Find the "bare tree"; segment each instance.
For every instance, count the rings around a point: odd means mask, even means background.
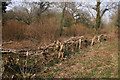
[[[12,6],[8,6],[12,8],[12,10],[16,13],[15,16],[16,14],[16,19],[19,20],[21,20],[28,24],[28,25],[32,23],[30,22],[37,21],[35,20],[36,18],[38,22],[40,18],[43,13],[47,10],[49,9],[47,8],[49,8],[51,3],[49,2],[22,2],[13,7],[13,5],[16,3],[14,2],[11,3]]]
[[[90,5],[85,5],[82,7],[87,7],[89,11],[95,20],[95,28],[97,31],[99,27],[100,29],[101,20],[104,14],[108,11],[111,12],[109,11],[113,11],[111,10],[117,7],[117,3],[115,2],[102,2],[101,0],[97,0],[96,3],[96,5],[88,4]],[[96,12],[96,16],[94,16],[94,15],[90,9],[94,10]]]
[[[63,7],[62,12],[60,23],[60,36],[62,36],[63,30],[63,26],[64,24],[63,23],[65,11],[66,7],[66,3],[63,3]]]
[[[38,15],[36,16],[40,18],[43,13],[47,10],[48,10],[48,9],[52,3],[48,2],[33,2],[34,7],[30,9],[34,12],[35,12],[35,15]]]

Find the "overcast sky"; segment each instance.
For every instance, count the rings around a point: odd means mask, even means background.
[[[68,2],[92,2],[97,0],[41,0],[43,1],[47,1],[60,2],[65,2],[63,1]],[[24,1],[28,2],[35,1],[41,1],[39,0],[11,0],[14,1],[23,1],[24,3]],[[101,0],[104,2],[119,2],[120,0]]]

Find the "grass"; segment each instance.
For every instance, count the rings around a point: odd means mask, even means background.
[[[97,68],[95,67],[90,70],[93,72],[97,71]]]
[[[115,39],[113,40],[104,42],[96,44],[94,46],[86,48],[76,52],[68,57],[67,58],[66,60],[58,60],[60,59],[51,60],[50,62],[46,63],[45,63],[44,67],[40,68],[40,73],[37,73],[38,77],[41,78],[69,78],[67,77],[74,78],[117,78],[118,76],[118,69],[117,71],[118,63],[118,53],[117,55],[118,50],[117,39]],[[35,57],[32,58],[34,59],[27,62],[29,63],[35,62]],[[41,67],[40,64],[39,67]]]
[[[86,49],[85,52],[79,52],[79,51],[74,53],[69,60],[65,62],[63,61],[61,66],[58,67],[56,66],[57,69],[56,70],[58,74],[55,74],[54,77],[61,76],[59,77],[64,77],[64,78],[69,76],[70,78],[70,76],[76,78],[116,78],[118,74],[117,72],[117,68],[115,66],[119,65],[117,63],[117,48],[116,50],[117,45],[116,41],[113,41],[110,45],[110,43],[106,41],[107,42],[105,42],[98,44],[94,45],[91,50],[91,48]],[[54,70],[51,71],[55,72]],[[60,64],[59,62],[58,65]],[[66,77],[65,75],[66,73]]]
[[[81,69],[80,65],[79,67],[78,65],[78,69]]]
[[[70,71],[70,72],[69,71],[70,75],[74,75],[78,73],[75,71],[76,72]]]
[[[97,64],[97,67],[101,67],[103,65],[101,64]]]

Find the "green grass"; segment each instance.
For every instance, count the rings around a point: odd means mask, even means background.
[[[49,65],[51,68],[54,64],[54,62],[50,62]]]
[[[82,78],[83,77],[81,72],[79,72],[77,76],[77,78]]]
[[[103,76],[101,77],[109,78],[111,76],[112,68],[110,67],[106,67],[100,74]]]
[[[51,69],[51,71],[55,72],[56,70],[55,69]]]
[[[81,69],[80,65],[78,68],[79,69]]]
[[[97,68],[95,67],[90,70],[93,72],[97,71]]]
[[[56,68],[56,71],[60,71],[62,70],[58,68],[57,70]]]
[[[44,75],[39,75],[39,78],[43,78]]]
[[[69,71],[70,75],[75,75],[79,73],[76,71],[75,72],[71,71],[70,72]]]
[[[101,64],[97,64],[97,67],[101,67],[103,65]]]
[[[43,76],[46,78],[53,78],[53,74],[55,73],[49,73]]]

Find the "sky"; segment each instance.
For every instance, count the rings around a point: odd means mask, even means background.
[[[47,1],[60,2],[65,2],[63,1],[68,2],[93,2],[97,0],[41,0],[43,1]],[[24,1],[28,2],[35,1],[41,1],[39,0],[11,0],[14,1],[20,1],[24,2]],[[104,2],[119,2],[120,0],[101,0]]]

